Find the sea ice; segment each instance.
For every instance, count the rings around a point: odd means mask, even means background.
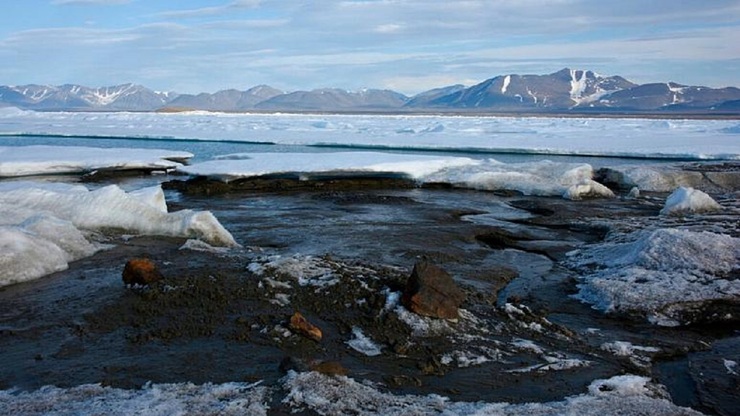
[[[156,149],[110,148],[81,147],[77,146],[55,146],[36,145],[11,147],[0,146],[0,177],[8,177],[68,173],[79,173],[90,172],[101,169],[112,170],[146,169],[157,170],[172,170],[181,165],[181,162],[192,158],[193,154],[186,152]]]
[[[90,191],[82,186],[23,181],[0,183],[0,244],[2,251],[0,258],[0,286],[33,279],[66,268],[69,262],[91,255],[104,246],[93,242],[92,234],[105,229],[118,229],[139,234],[187,237],[201,240],[212,245],[229,247],[237,245],[232,236],[209,211],[198,212],[187,210],[168,213],[162,190],[160,186],[127,193],[117,186],[113,185]]]
[[[737,143],[737,122],[732,120],[677,120],[569,118],[485,117],[382,115],[251,114],[235,114],[196,112],[171,114],[153,113],[135,113],[35,112],[3,107],[0,111],[0,134],[119,137],[124,138],[223,140],[294,145],[350,146],[392,149],[433,149],[551,154],[624,156],[655,158],[740,159]]]

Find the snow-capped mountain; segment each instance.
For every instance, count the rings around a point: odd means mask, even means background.
[[[466,89],[460,90],[451,94],[435,98],[426,102],[415,102],[414,106],[467,108],[489,108],[493,107],[514,109],[528,107],[548,109],[566,109],[590,104],[613,92],[631,88],[637,85],[619,76],[604,77],[591,71],[575,70],[566,68],[550,75],[503,75],[492,78]]]
[[[106,111],[200,110],[221,111],[378,111],[395,112],[445,111],[560,113],[610,112],[690,112],[739,113],[740,89],[732,87],[718,89],[698,86],[688,86],[670,82],[638,85],[620,76],[603,76],[591,71],[565,68],[550,75],[500,75],[469,87],[455,85],[434,89],[409,97],[391,90],[368,89],[355,92],[332,88],[287,93],[265,85],[256,86],[245,91],[231,89],[194,95],[156,92],[139,85],[126,84],[110,87],[92,88],[76,85],[49,86],[45,85],[0,86],[0,105],[39,110]]]
[[[421,93],[405,105],[417,108],[456,109],[467,109],[483,111],[547,111],[551,112],[618,111],[721,111],[732,107],[722,103],[740,99],[740,90],[733,87],[718,89],[682,85],[671,82],[667,83],[638,85],[619,76],[604,76],[588,71],[565,68],[557,72],[546,75],[500,75],[468,88],[458,90],[446,95],[430,94],[428,99],[420,99]]]
[[[710,108],[721,106],[726,102],[740,100],[740,89],[731,87],[716,89],[704,87],[688,86],[670,82],[668,83],[655,83],[639,85],[629,89],[614,92],[601,98],[595,105],[599,107],[612,107],[639,110],[650,110],[656,108],[679,110],[683,109]]]
[[[59,86],[37,85],[10,86],[0,87],[0,102],[24,108],[42,110],[80,110],[95,109],[147,111],[159,108],[174,98],[176,94],[155,92],[145,87],[129,83],[116,86],[93,88],[69,84]]]

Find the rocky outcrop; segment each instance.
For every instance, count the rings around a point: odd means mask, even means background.
[[[435,265],[426,261],[422,261],[416,264],[408,280],[401,299],[403,305],[411,311],[417,314],[434,318],[455,319],[459,318],[458,308],[465,299],[465,295],[446,271]]]

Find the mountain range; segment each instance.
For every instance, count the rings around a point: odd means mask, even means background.
[[[716,88],[683,85],[672,82],[660,83],[636,84],[620,76],[604,76],[591,71],[566,68],[554,73],[545,75],[500,75],[469,87],[455,85],[433,89],[410,97],[391,90],[368,89],[356,92],[327,88],[305,91],[285,92],[262,84],[243,91],[232,89],[194,95],[169,92],[157,92],[140,85],[126,84],[109,87],[93,88],[77,85],[48,86],[44,85],[0,86],[0,106],[12,106],[24,109],[51,111],[173,111],[196,110],[220,111],[320,111],[355,112],[467,112],[588,113],[632,112],[637,113],[740,113],[740,89],[734,87]]]

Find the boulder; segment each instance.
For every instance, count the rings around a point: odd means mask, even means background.
[[[416,314],[435,318],[452,319],[457,319],[459,306],[465,299],[465,294],[456,284],[450,275],[439,267],[426,261],[416,263],[408,280],[401,299],[403,305],[408,309]]]
[[[308,338],[318,342],[322,340],[322,332],[319,328],[312,324],[299,312],[295,312],[291,317],[289,323],[289,328],[294,331]]]
[[[125,266],[123,271],[122,278],[125,284],[132,284],[146,285],[163,279],[163,276],[156,265],[152,260],[145,258],[135,258],[128,261]]]

